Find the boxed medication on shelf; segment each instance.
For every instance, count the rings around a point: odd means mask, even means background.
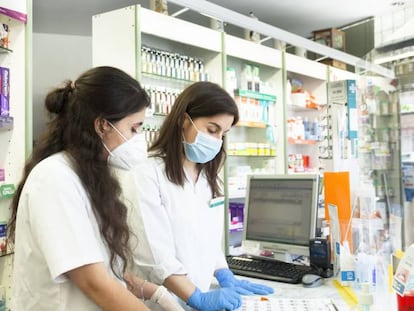
[[[6,253],[7,249],[6,243],[7,231],[7,223],[4,222],[0,222],[0,254],[2,253]]]
[[[9,105],[10,77],[10,72],[9,68],[1,67],[0,68],[0,116],[8,116],[9,114]]]
[[[229,205],[229,210],[230,216],[229,218],[230,222],[229,227],[230,231],[239,231],[243,229],[243,227],[244,203],[230,202]]]
[[[0,48],[6,48],[6,50],[9,46],[9,27],[8,25],[4,23],[0,23]]]

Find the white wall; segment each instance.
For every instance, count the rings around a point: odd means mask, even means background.
[[[413,38],[413,28],[414,6],[413,6],[402,9],[396,10],[375,18],[374,24],[375,34],[375,47],[379,47],[385,45],[402,41]]]
[[[68,79],[74,80],[83,72],[92,66],[92,38],[88,36],[81,36],[41,33],[34,33],[33,36],[33,138],[35,141],[43,129],[46,122],[46,115],[44,107],[44,100],[47,93],[55,87],[61,85],[62,82]]]

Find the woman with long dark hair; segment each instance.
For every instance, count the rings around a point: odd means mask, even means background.
[[[149,310],[139,298],[150,298],[169,310],[179,310],[166,289],[135,277],[128,271],[131,255],[130,244],[131,236],[127,221],[127,208],[121,200],[121,188],[111,166],[129,169],[142,159],[140,151],[142,145],[141,128],[149,101],[148,96],[137,81],[119,69],[108,67],[96,67],[85,72],[75,81],[67,81],[64,86],[53,90],[46,96],[45,105],[52,118],[46,130],[39,140],[25,166],[23,176],[12,203],[12,215],[9,227],[9,241],[15,246],[11,309],[15,311],[28,310]]]

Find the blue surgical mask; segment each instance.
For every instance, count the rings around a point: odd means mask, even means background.
[[[189,118],[192,124],[195,128],[197,130],[197,134],[194,143],[189,143],[184,140],[183,142],[185,155],[189,161],[196,163],[205,163],[210,161],[215,158],[220,151],[222,146],[223,141],[205,133],[199,131],[191,119]]]

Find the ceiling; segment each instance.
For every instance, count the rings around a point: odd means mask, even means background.
[[[382,15],[395,10],[413,6],[414,0],[397,1],[393,0],[277,0],[237,0],[233,1],[227,0],[209,0],[211,2],[246,15],[251,11],[262,21],[295,34],[305,37],[310,37],[313,30],[335,27],[339,28],[373,16]],[[45,33],[56,33],[87,36],[91,36],[91,19],[92,15],[135,4],[140,4],[144,7],[148,7],[149,0],[77,0],[66,1],[46,0],[34,0],[33,5],[33,26],[34,32]],[[169,3],[168,7],[170,14],[178,11],[182,7]],[[191,13],[194,17],[195,12],[185,12],[182,17],[191,20]]]

